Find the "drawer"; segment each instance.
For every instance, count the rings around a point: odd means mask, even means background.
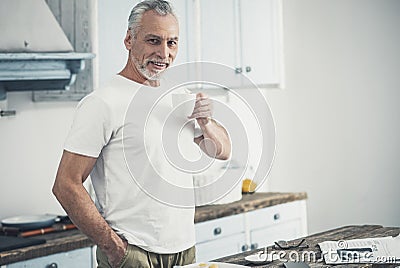
[[[240,214],[221,218],[204,222],[197,223],[195,224],[196,238],[197,243],[211,240],[216,239],[234,234],[241,233],[245,230],[243,214]]]
[[[92,249],[89,247],[85,248],[70,251],[32,259],[7,265],[6,268],[60,268],[65,267],[84,268],[88,268],[92,267]]]
[[[283,223],[287,221],[304,218],[306,214],[305,207],[305,200],[290,202],[253,211],[246,213],[245,216],[247,218],[249,229],[256,229],[276,224]]]
[[[278,225],[274,225],[266,227],[259,229],[254,229],[250,230],[250,234],[251,248],[253,249],[258,248],[262,248],[266,246],[272,245],[275,241],[284,240],[289,240],[297,238],[303,236],[300,219],[292,220],[283,222]]]
[[[222,237],[219,239],[214,240],[196,244],[196,262],[205,262],[219,258],[231,255],[242,252],[242,249],[245,245],[245,232],[233,235],[226,237]]]

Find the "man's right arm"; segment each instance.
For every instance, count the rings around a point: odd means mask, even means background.
[[[127,247],[127,243],[121,239],[107,223],[99,213],[91,198],[84,187],[83,183],[89,175],[96,161],[96,158],[75,154],[67,151],[64,151],[57,173],[55,182],[52,190],[54,194],[75,225],[86,235],[99,246],[102,251],[108,256],[108,260],[112,267],[116,266],[124,256]]]

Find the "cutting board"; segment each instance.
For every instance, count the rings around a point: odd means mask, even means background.
[[[8,236],[0,236],[0,252],[30,246],[41,244],[45,243],[47,241],[45,239],[37,238],[27,238]]]

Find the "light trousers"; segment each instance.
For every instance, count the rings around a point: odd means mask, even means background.
[[[171,268],[176,265],[185,265],[190,264],[195,262],[195,246],[181,252],[176,253],[172,254],[159,254],[147,251],[139,247],[133,245],[129,245],[124,256],[120,263],[119,268]],[[96,256],[98,264],[98,268],[111,268],[106,255],[97,247]]]

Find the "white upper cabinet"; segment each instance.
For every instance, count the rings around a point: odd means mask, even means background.
[[[200,50],[201,48],[200,60],[225,64],[231,67],[237,66],[240,62],[237,56],[237,48],[236,40],[238,40],[238,32],[235,28],[235,24],[236,20],[235,15],[235,1],[231,0],[201,0],[200,3],[201,10],[200,14],[201,26],[200,32],[201,36]]]
[[[256,85],[279,85],[282,81],[281,74],[282,70],[282,58],[281,17],[280,0],[243,0],[238,2],[239,4],[241,27],[241,66],[242,70]]]
[[[213,62],[226,65],[232,68],[232,72],[243,79],[227,79],[225,87],[244,88],[251,85],[251,81],[259,87],[283,87],[283,71],[281,0],[188,0],[185,5],[185,22],[181,19],[181,24],[186,23],[183,34],[181,30],[181,39],[186,38],[183,54],[178,62],[183,62],[185,56],[188,62],[199,61]],[[175,6],[183,4],[179,0],[173,2]],[[182,7],[178,7],[177,13],[181,13]]]

